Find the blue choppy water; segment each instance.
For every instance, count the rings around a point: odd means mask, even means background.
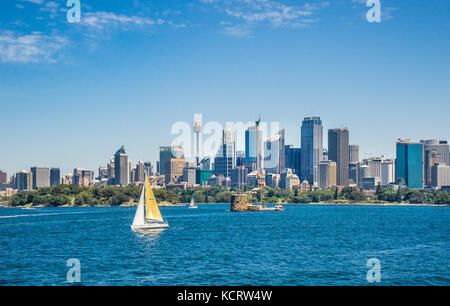
[[[450,246],[450,207],[432,207],[288,205],[284,212],[249,212],[231,213],[228,205],[199,205],[199,209],[188,209],[184,207],[160,207],[171,228],[157,233],[139,234],[129,230],[136,208],[99,208],[38,208],[34,209],[0,208],[0,285],[66,285],[67,259],[78,258],[81,264],[81,285],[370,285],[366,279],[368,258],[377,258],[381,264],[381,285],[450,285],[450,271],[449,254]]]

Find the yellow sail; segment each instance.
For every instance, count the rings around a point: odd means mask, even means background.
[[[145,179],[145,194],[146,214],[146,218],[160,221],[164,221],[163,220],[154,195],[149,181],[147,176]]]

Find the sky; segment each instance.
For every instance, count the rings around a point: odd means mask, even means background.
[[[450,139],[450,2],[441,0],[381,0],[381,22],[368,22],[366,14],[369,9],[364,0],[311,1],[291,0],[179,0],[81,0],[81,23],[68,23],[66,0],[2,0],[0,4],[0,115],[2,126],[0,149],[0,169],[10,174],[34,166],[60,167],[65,175],[77,167],[94,170],[104,165],[122,144],[133,162],[158,159],[159,146],[171,144],[176,135],[170,133],[175,122],[193,123],[194,114],[202,114],[203,122],[250,122],[261,116],[262,121],[277,122],[286,130],[286,143],[300,146],[300,125],[305,116],[320,116],[324,126],[324,145],[326,148],[328,128],[347,127],[350,132],[350,143],[360,145],[361,157],[378,156],[395,157],[396,138],[429,139]]]

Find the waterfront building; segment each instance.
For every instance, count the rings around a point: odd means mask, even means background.
[[[214,176],[214,171],[206,169],[197,169],[196,172],[196,184],[203,186],[208,184],[208,180],[213,174]]]
[[[173,158],[184,158],[183,150],[182,147],[178,146],[161,146],[160,148],[159,161],[159,168],[160,166],[159,173],[160,175],[164,175],[166,174],[165,170],[166,160]]]
[[[62,184],[65,185],[69,185],[73,184],[73,173],[70,173],[68,174],[62,178]]]
[[[270,173],[268,174],[266,174],[265,178],[266,180],[265,185],[274,188],[278,188],[280,183],[280,174]]]
[[[216,157],[215,158],[214,167],[216,175],[222,175],[226,177],[230,177],[232,169],[235,167],[235,151],[236,145],[235,141],[236,137],[234,129],[224,129],[223,131],[222,144]]]
[[[210,157],[205,157],[200,161],[201,169],[206,170],[211,170],[211,162]]]
[[[352,162],[350,163],[349,164],[349,185],[353,184],[357,186],[359,186],[359,169],[360,163],[358,162]]]
[[[247,184],[250,186],[257,187],[261,187],[265,186],[265,175],[260,172],[256,170],[254,171],[253,171],[247,175]]]
[[[80,168],[76,168],[73,170],[72,183],[73,185],[77,185],[81,187],[86,187],[91,186],[93,181],[94,181],[94,171],[87,170]]]
[[[32,176],[32,189],[34,189],[46,187],[50,187],[50,169],[47,167],[38,167],[36,166],[31,168]]]
[[[130,182],[130,171],[129,167],[128,156],[125,151],[124,146],[123,146],[115,153],[114,158],[114,173],[115,171],[114,180],[114,184],[117,185],[123,186],[127,187]]]
[[[188,166],[183,169],[182,181],[187,183],[188,188],[189,187],[193,187],[196,183],[196,181],[197,167],[193,166]]]
[[[364,164],[360,164],[359,167],[359,171],[358,186],[359,188],[363,188],[363,182],[364,178],[372,177],[370,172],[370,168],[368,165]]]
[[[349,145],[349,163],[354,163],[359,162],[360,159],[359,154],[359,145]]]
[[[236,163],[235,161],[236,167],[244,166],[245,164],[245,151],[236,151]]]
[[[295,187],[299,187],[300,185],[300,181],[298,176],[289,168],[284,168],[286,169],[283,169],[280,175],[279,184],[280,188],[285,189],[292,189]]]
[[[294,148],[293,145],[285,145],[285,167],[283,167],[283,169],[288,168],[292,169],[292,170],[296,175],[300,176],[301,174],[300,167],[301,169],[301,148]]]
[[[247,185],[247,181],[248,169],[243,166],[239,166],[233,169],[232,168],[231,177],[231,187],[236,187],[240,188],[246,185]]]
[[[323,157],[323,126],[320,117],[305,117],[302,123],[301,130],[301,181],[307,180],[312,186],[318,186],[318,179],[319,163]]]
[[[396,145],[396,168],[395,172],[396,176],[396,183],[401,186],[406,186],[412,188],[423,188],[424,174],[423,176],[424,162],[424,143],[415,143],[408,139],[399,139]]]
[[[361,182],[362,183],[362,187],[361,188],[365,190],[375,190],[377,187],[381,182],[379,177],[364,177]]]
[[[221,174],[219,175],[213,175],[208,178],[208,185],[213,186],[227,186],[228,184],[227,178],[228,180],[228,178]]]
[[[165,172],[165,181],[166,185],[172,182],[172,183],[176,183],[180,179],[183,174],[183,170],[185,166],[185,159],[183,158],[171,158],[165,160],[164,170]]]
[[[107,173],[108,185],[114,185],[115,181],[115,167],[114,158],[113,156],[108,164],[107,162]]]
[[[30,191],[32,190],[33,182],[32,176],[33,176],[32,172],[26,171],[27,170],[23,170],[18,172],[15,174],[15,183],[13,187],[19,191]]]
[[[264,168],[266,173],[271,173],[280,174],[282,169],[282,156],[284,158],[284,151],[283,138],[281,134],[277,134],[270,137],[264,142]]]
[[[319,164],[319,187],[323,189],[331,188],[332,187],[337,186],[337,169],[336,162],[328,160],[326,161],[321,161]]]
[[[430,149],[431,150],[436,152],[436,163],[441,163],[443,164],[450,165],[449,158],[450,151],[449,146],[449,144],[447,140],[443,140],[432,139],[428,140],[423,140],[419,141],[424,145],[424,150]]]
[[[285,188],[288,189],[296,189],[300,187],[300,182],[299,177],[295,174],[291,172],[291,173],[286,176],[285,181]]]
[[[134,173],[134,182],[138,182],[141,183],[145,181],[146,169],[146,168],[145,164],[141,161],[140,160],[136,166]]]
[[[388,159],[381,161],[381,178],[380,183],[381,181],[381,186],[387,186],[395,182],[395,172],[394,161],[389,159]]]
[[[256,163],[256,169],[260,171],[263,167],[263,149],[262,151],[263,143],[262,145],[263,137],[263,130],[260,119],[255,122],[255,126],[250,127],[246,130],[245,135],[245,150],[246,154],[245,158],[247,163]]]
[[[363,160],[363,163],[369,166],[369,171],[368,175],[371,177],[377,177],[381,179],[382,166],[383,158],[377,157],[371,157],[371,158]]]
[[[108,180],[108,168],[106,167],[99,167],[98,172],[98,180],[100,180],[100,181],[104,179]]]
[[[435,188],[440,189],[444,186],[446,187],[450,186],[450,166],[447,165],[443,163],[436,163],[436,164],[432,166],[431,173],[431,186]]]
[[[348,129],[335,128],[328,130],[328,160],[336,162],[336,182],[338,186],[348,186],[349,158],[349,133]]]
[[[59,168],[51,168],[50,171],[50,185],[52,186],[59,185],[61,183],[61,179],[60,170]]]
[[[147,176],[150,177],[153,175],[153,167],[150,161],[146,161],[145,163],[144,161],[144,171]]]
[[[0,171],[0,185],[7,184],[7,173],[2,171]]]

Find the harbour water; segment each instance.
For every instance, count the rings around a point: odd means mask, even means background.
[[[75,258],[80,261],[81,285],[374,285],[366,280],[368,258],[377,258],[381,265],[381,281],[377,285],[450,285],[450,273],[449,253],[450,247],[450,207],[287,205],[283,212],[229,212],[229,205],[199,205],[198,210],[184,207],[161,207],[161,212],[170,225],[168,230],[145,234],[134,233],[129,229],[135,212],[135,207],[45,208],[28,209],[14,208],[0,208],[0,285],[69,285],[66,275],[69,269],[66,265],[68,259]]]

